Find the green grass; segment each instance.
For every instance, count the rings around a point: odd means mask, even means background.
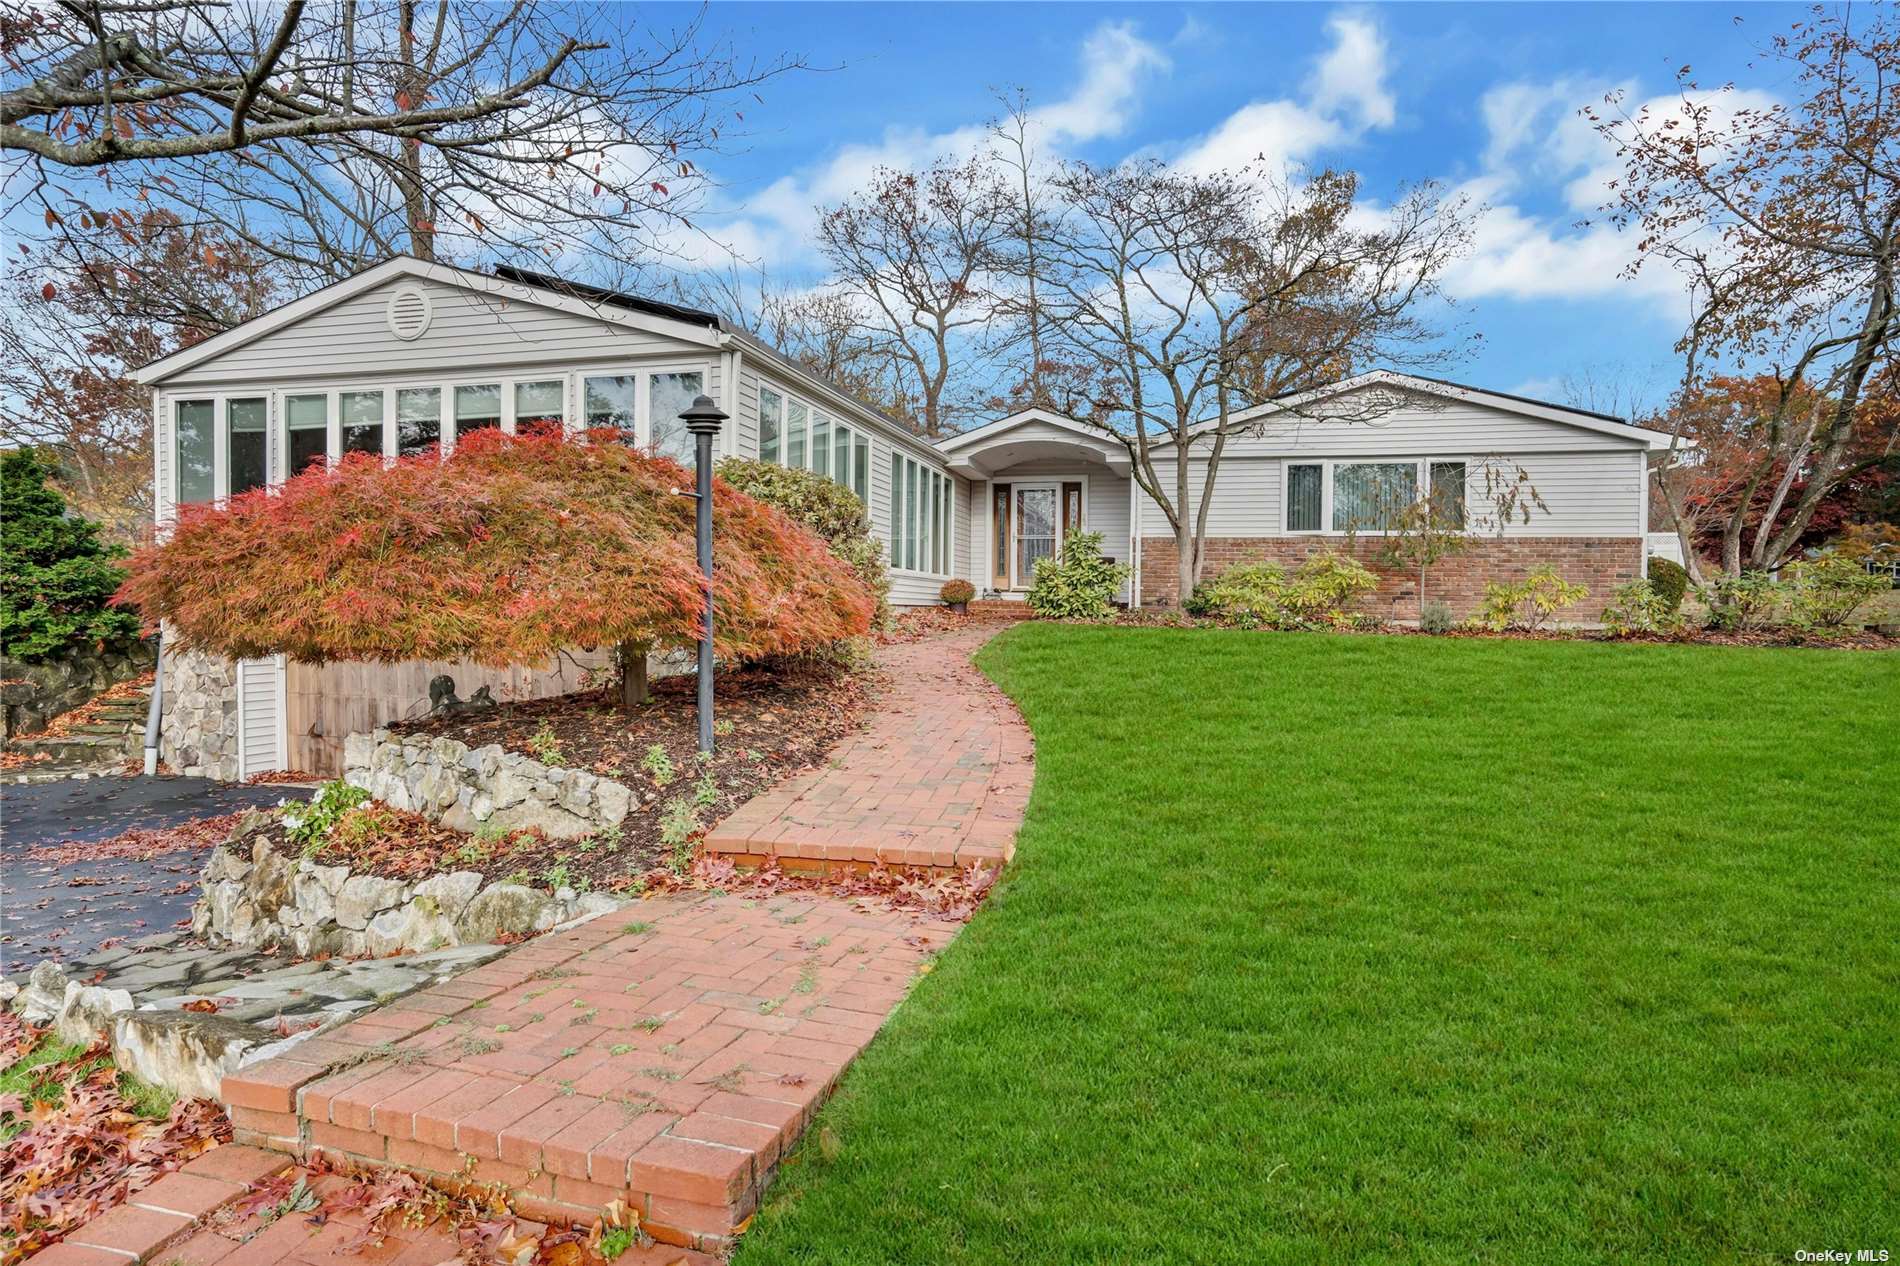
[[[0,1095],[20,1095],[27,1104],[63,1104],[66,1100],[67,1083],[80,1080],[102,1067],[110,1067],[110,1058],[101,1055],[90,1060],[81,1059],[87,1048],[60,1040],[49,1031],[26,1053],[0,1071]],[[114,1082],[127,1107],[139,1116],[160,1121],[169,1115],[175,1096],[169,1090],[149,1084],[129,1073],[120,1072]],[[16,1117],[0,1121],[0,1142],[11,1140],[26,1129],[26,1122]]]
[[[978,661],[1021,705],[1038,739],[1034,796],[1011,873],[866,1054],[780,1177],[738,1256],[739,1265],[884,1262],[1790,1262],[1797,1249],[1900,1246],[1900,656],[1835,652],[1030,626],[994,641]]]

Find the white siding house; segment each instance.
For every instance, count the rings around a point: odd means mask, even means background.
[[[1038,560],[1057,554],[1071,532],[1100,532],[1107,555],[1132,566],[1124,601],[1168,601],[1176,591],[1173,537],[1160,507],[1139,489],[1129,451],[1114,434],[1043,410],[1029,409],[933,444],[713,315],[504,268],[490,275],[398,257],[146,367],[138,377],[154,389],[154,502],[161,531],[182,501],[209,501],[280,482],[305,465],[356,450],[395,455],[453,446],[468,428],[557,423],[569,431],[611,424],[690,462],[691,445],[676,415],[696,394],[708,394],[730,415],[720,452],[820,471],[859,493],[890,562],[895,606],[934,604],[944,581],[961,576],[991,598],[1021,599]],[[1373,374],[1239,415],[1247,428],[1228,442],[1208,520],[1208,569],[1253,559],[1294,561],[1317,548],[1367,548],[1365,528],[1344,532],[1340,515],[1367,487],[1456,488],[1478,518],[1482,471],[1500,465],[1522,472],[1547,508],[1494,531],[1462,582],[1466,598],[1481,578],[1547,561],[1601,586],[1643,570],[1645,454],[1667,440],[1609,418],[1400,374]],[[345,733],[405,715],[430,672],[450,671],[465,688],[487,683],[521,696],[574,688],[568,669],[489,676],[469,665],[408,665],[377,673],[286,664],[280,657],[219,666],[175,658],[166,670],[194,701],[189,717],[168,719],[166,757],[177,767],[233,777],[286,766],[326,773]],[[1205,435],[1191,445],[1189,513],[1205,476]],[[1162,488],[1174,487],[1167,449],[1155,463]],[[206,695],[224,698],[236,715],[224,723]],[[1358,407],[1370,393],[1388,401],[1375,411]]]

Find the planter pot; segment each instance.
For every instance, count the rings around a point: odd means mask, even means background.
[[[946,604],[953,613],[960,614],[967,614],[968,606],[968,602],[956,602]]]

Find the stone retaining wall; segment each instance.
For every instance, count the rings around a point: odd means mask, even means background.
[[[344,742],[344,779],[391,807],[422,814],[456,830],[472,832],[486,825],[503,830],[538,828],[551,838],[576,839],[616,830],[634,804],[634,792],[624,784],[585,771],[549,766],[494,744],[474,749],[453,739],[415,735],[394,736],[384,728],[368,734],[351,735]]]
[[[155,656],[150,643],[134,642],[127,645],[35,662],[0,659],[0,741],[28,736],[43,730],[51,719],[84,704],[98,694],[151,668]]]
[[[192,933],[216,943],[250,948],[274,944],[289,948],[299,955],[378,956],[492,942],[501,934],[522,935],[543,931],[567,920],[619,908],[623,901],[600,894],[579,894],[565,887],[552,893],[505,881],[487,882],[474,870],[443,873],[410,883],[292,857],[275,838],[276,815],[258,814],[211,854],[202,874],[203,895],[192,911]]]

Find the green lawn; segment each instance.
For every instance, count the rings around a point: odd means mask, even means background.
[[[1836,652],[1027,626],[998,638],[978,661],[1021,705],[1038,739],[1035,793],[1011,874],[869,1050],[780,1177],[740,1252],[738,1264],[894,1262],[1790,1262],[1797,1249],[1900,1248],[1900,657]]]

